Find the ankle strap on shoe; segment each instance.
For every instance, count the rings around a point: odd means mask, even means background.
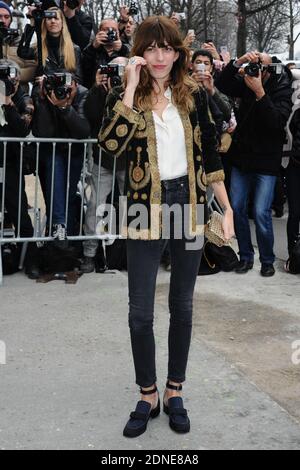
[[[179,386],[172,385],[168,382],[170,381],[167,381],[166,386],[169,389],[177,391],[182,391],[182,384],[178,385]]]
[[[158,391],[156,386],[152,389],[147,391],[143,390],[140,386],[140,393],[143,395],[150,395],[156,393]]]

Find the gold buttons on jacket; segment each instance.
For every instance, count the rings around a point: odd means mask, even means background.
[[[107,141],[106,144],[107,149],[112,152],[118,149],[118,144],[117,140],[111,139]]]
[[[122,124],[118,126],[116,130],[116,135],[121,138],[128,134],[128,126],[126,124]]]

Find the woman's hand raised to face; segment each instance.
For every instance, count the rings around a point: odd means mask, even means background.
[[[126,65],[127,86],[126,88],[134,90],[136,89],[139,83],[140,79],[140,75],[141,69],[142,67],[147,65],[146,61],[143,57],[135,56],[131,58],[130,58],[127,67]]]

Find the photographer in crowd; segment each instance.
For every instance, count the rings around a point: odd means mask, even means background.
[[[4,2],[0,0],[0,45],[1,49],[0,53],[4,59],[12,60],[17,63],[20,69],[20,79],[21,83],[27,83],[33,79],[35,74],[36,64],[34,59],[29,60],[23,59],[17,55],[17,51],[20,40],[19,31],[11,28],[12,18],[12,14],[10,9],[8,5]]]
[[[33,132],[36,137],[83,139],[88,137],[90,133],[90,128],[83,111],[87,90],[80,86],[77,81],[79,63],[76,59],[75,51],[61,10],[50,9],[57,12],[56,18],[44,18],[42,26],[42,39],[43,59],[45,75],[38,78],[39,85],[34,90],[35,112],[33,126]],[[68,160],[68,144],[58,144],[56,148],[54,168],[53,214],[51,231],[53,236],[62,242],[67,238],[67,228],[70,235],[74,234],[75,228],[75,215],[76,209],[75,198],[77,187],[81,172],[83,159],[83,145],[77,144],[72,146],[70,169],[69,211],[66,215],[66,203]],[[52,175],[52,144],[43,144],[43,149],[40,170],[41,183],[46,203],[48,223],[50,218]]]
[[[196,51],[195,51],[192,57],[192,77],[199,83],[201,87],[205,89],[208,95],[209,106],[214,122],[215,122],[219,140],[219,148],[221,152],[221,157],[228,152],[231,143],[231,139],[230,135],[236,127],[232,123],[232,117],[234,117],[232,101],[224,94],[219,91],[215,85],[215,69],[213,55],[206,49],[201,49]],[[230,189],[229,186],[231,171],[231,167],[228,161],[227,155],[226,154],[222,160],[225,173],[225,182],[228,193]]]
[[[115,59],[107,66],[103,66],[97,71],[95,84],[89,91],[85,105],[85,114],[89,121],[92,133],[92,139],[97,137],[102,124],[104,108],[108,92],[114,87],[121,85],[125,67],[128,62],[126,58],[120,57]],[[85,235],[95,235],[101,215],[98,211],[96,216],[97,207],[105,204],[113,186],[113,174],[114,160],[102,150],[101,157],[101,167],[99,170],[99,149],[98,145],[94,145],[93,152],[93,165],[91,177],[91,194],[85,218]],[[83,241],[84,253],[84,259],[80,270],[85,273],[93,272],[95,268],[95,258],[98,246],[98,240],[90,240]],[[116,178],[118,185],[120,194],[123,195],[125,182],[125,159],[116,159]],[[99,194],[97,194],[98,180],[100,174],[101,182],[99,189]]]
[[[92,87],[94,83],[94,78],[99,67],[99,65],[106,65],[117,57],[128,57],[129,53],[129,48],[121,41],[117,22],[113,19],[105,19],[101,21],[98,32],[93,42],[84,49],[82,56],[82,65],[84,76],[84,86],[88,88],[88,89]]]
[[[48,11],[52,16],[43,18],[41,27],[42,49],[42,60],[43,72],[46,74],[56,72],[62,69],[74,74],[76,77],[77,81],[81,82],[81,54],[80,49],[77,45],[73,44],[66,22],[65,18],[61,10],[56,7],[52,7]],[[27,25],[18,48],[18,56],[37,60],[38,56],[38,52],[36,48],[30,47],[30,42],[35,29],[34,13],[35,8],[31,8],[31,13],[33,13],[32,24]]]
[[[273,265],[275,260],[274,249],[274,237],[271,208],[277,176],[280,170],[283,146],[285,139],[285,127],[292,108],[292,101],[291,74],[274,58],[274,63],[268,54],[254,52],[249,52],[238,59],[229,63],[220,76],[216,83],[218,89],[229,96],[241,99],[238,114],[238,124],[229,153],[231,163],[233,167],[231,177],[231,198],[235,219],[235,227],[239,246],[240,264],[235,272],[246,273],[253,268],[254,254],[248,217],[248,206],[249,194],[252,187],[254,192],[254,203],[253,212],[261,264],[261,275],[267,277],[273,276],[276,272]],[[238,73],[243,64],[249,64],[243,71],[242,75]]]
[[[19,84],[20,80],[20,71],[18,65],[11,60],[1,59],[0,65],[0,138],[15,137],[24,138],[29,134],[31,125],[33,110],[33,106],[31,98],[25,94]],[[25,188],[25,179],[23,175],[20,175],[20,146],[16,143],[7,143],[6,152],[4,152],[4,146],[1,142],[0,149],[0,168],[5,164],[5,183],[4,204],[9,220],[13,223],[16,236],[20,233],[20,236],[24,238],[32,238],[34,233],[32,223],[28,211],[28,203]],[[29,278],[35,279],[39,277],[38,256],[38,250],[35,243],[29,243],[25,260],[25,271]],[[20,224],[19,221],[19,192],[21,197],[20,202]],[[2,196],[2,187],[0,187],[0,200]]]
[[[135,6],[130,8],[124,6],[120,8],[120,17],[118,22],[119,26],[120,38],[124,44],[128,47],[129,51],[130,51],[133,45],[133,38],[135,31],[137,27],[137,23],[134,18],[134,15],[137,14],[137,10]]]
[[[216,127],[220,137],[222,133],[223,125],[223,121],[228,122],[231,118],[232,106],[228,97],[222,93],[219,92],[214,83],[214,68],[213,57],[210,52],[203,50],[196,50],[192,57],[192,76],[201,87],[205,89],[208,95],[209,104],[212,115],[216,124]]]
[[[81,10],[82,5],[84,4],[85,0],[67,0],[63,2],[63,10],[69,30],[72,40],[82,50],[89,44],[92,34],[93,22],[92,18]]]

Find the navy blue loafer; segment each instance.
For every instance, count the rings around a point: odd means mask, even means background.
[[[125,427],[123,431],[123,436],[132,438],[137,437],[142,434],[146,431],[148,422],[150,418],[156,418],[160,413],[160,399],[158,399],[158,403],[155,409],[151,409],[151,403],[144,401],[138,401],[135,411],[130,414],[130,418]],[[153,394],[157,391],[157,387],[149,392],[141,391],[142,394],[147,395]]]
[[[173,397],[168,400],[168,405],[164,404],[163,408],[165,413],[169,416],[169,425],[171,429],[178,433],[188,433],[190,430],[190,421],[186,410],[183,405],[183,401],[181,397]],[[166,387],[173,390],[182,391],[182,385],[176,386],[171,385],[167,382]]]

